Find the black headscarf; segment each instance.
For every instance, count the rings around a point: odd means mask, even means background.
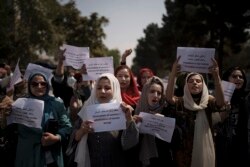
[[[223,73],[222,80],[229,81],[229,78],[233,72],[237,70],[241,71],[244,82],[241,88],[239,89],[235,89],[231,99],[231,104],[238,104],[240,100],[243,100],[241,99],[246,97],[245,96],[249,93],[246,91],[246,87],[247,81],[245,71],[241,68],[237,66],[232,66],[234,67],[231,67]]]

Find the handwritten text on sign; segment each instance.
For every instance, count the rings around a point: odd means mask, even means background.
[[[7,123],[9,124],[13,123],[17,123],[25,125],[29,127],[40,128],[41,128],[41,124],[43,113],[44,105],[44,101],[30,98],[18,98],[12,105],[12,111],[10,116],[8,117],[7,118]]]
[[[85,63],[87,71],[87,75],[84,75],[83,80],[96,80],[99,76],[101,74],[106,73],[110,73],[114,74],[113,57],[96,57],[94,58],[89,58],[85,60]]]
[[[89,47],[78,47],[64,44],[62,47],[62,49],[66,49],[65,53],[64,54],[65,58],[64,62],[64,66],[71,66],[76,69],[81,69],[82,65],[83,65],[86,58],[89,58]]]
[[[208,73],[209,73],[209,67],[212,66],[212,59],[210,58],[214,58],[215,50],[214,48],[201,48],[183,47],[178,47],[177,50],[177,57],[181,56],[180,57],[179,64],[181,64],[181,71],[193,72]]]
[[[142,118],[143,120],[141,124],[139,126],[139,132],[142,133],[150,134],[158,138],[167,142],[171,142],[172,137],[175,126],[175,119],[173,118],[161,116],[143,112],[139,112],[141,113],[139,114]]]
[[[110,131],[117,130],[126,129],[126,122],[125,115],[120,106],[120,103],[104,103],[102,104],[98,104],[89,106],[86,108],[87,120],[91,120],[94,122],[92,126],[93,126],[95,132]]]

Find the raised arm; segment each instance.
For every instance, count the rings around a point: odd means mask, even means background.
[[[57,54],[58,58],[58,63],[55,73],[56,76],[63,76],[64,72],[64,67],[63,62],[65,59],[64,54],[66,50],[66,49],[63,50],[59,49]]]
[[[178,57],[175,61],[172,66],[172,69],[169,75],[167,87],[166,92],[166,97],[167,101],[171,104],[175,104],[174,91],[175,79],[178,72],[180,72],[180,64],[178,64],[180,57]]]
[[[122,58],[120,64],[122,65],[126,65],[126,58],[132,53],[132,49],[129,49],[125,50],[126,51],[122,54]]]
[[[219,107],[223,107],[225,104],[224,96],[222,87],[221,83],[221,79],[219,75],[219,68],[217,62],[214,58],[212,58],[213,64],[209,69],[209,70],[212,75],[214,80],[215,90],[215,94],[214,94],[216,99],[216,103]]]

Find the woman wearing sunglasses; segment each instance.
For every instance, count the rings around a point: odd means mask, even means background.
[[[71,124],[66,112],[65,108],[63,103],[48,94],[49,90],[49,83],[45,75],[41,73],[37,72],[38,73],[31,74],[28,80],[28,98],[30,98],[44,101],[44,109],[41,124],[42,129],[32,127],[28,127],[22,124],[18,124],[18,142],[16,154],[16,167],[63,167],[63,157],[61,145],[66,141],[66,137],[71,134]]]

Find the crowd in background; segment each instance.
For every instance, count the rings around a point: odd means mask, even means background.
[[[203,75],[195,72],[180,72],[179,57],[174,62],[168,78],[168,84],[166,90],[161,79],[151,69],[146,67],[141,68],[136,79],[132,71],[126,64],[126,57],[130,55],[133,50],[129,49],[124,52],[120,65],[115,68],[114,74],[108,73],[101,74],[96,81],[85,81],[83,77],[87,70],[84,64],[79,71],[63,64],[65,50],[58,50],[58,63],[50,81],[43,72],[35,71],[30,75],[27,81],[23,80],[15,85],[13,90],[9,91],[7,88],[13,72],[8,64],[0,63],[0,157],[0,167],[73,167],[77,166],[86,167],[159,167],[163,166],[174,167],[227,167],[250,166],[250,94],[246,88],[247,80],[245,71],[239,67],[233,67],[226,70],[220,79],[218,63],[212,58],[213,65],[208,69],[213,78],[214,86],[213,94],[210,93]],[[126,128],[122,130],[95,132],[92,126],[93,122],[86,117],[86,110],[90,105],[118,104],[126,118]],[[33,100],[40,100],[44,102],[41,128],[28,127],[21,124],[7,124],[7,117],[12,113],[12,104],[21,97]],[[158,116],[175,118],[176,122],[171,142],[167,142],[149,134],[140,133],[138,126],[144,120],[139,113],[144,112]],[[222,86],[221,79],[237,85],[232,95],[231,101],[225,101]]]

